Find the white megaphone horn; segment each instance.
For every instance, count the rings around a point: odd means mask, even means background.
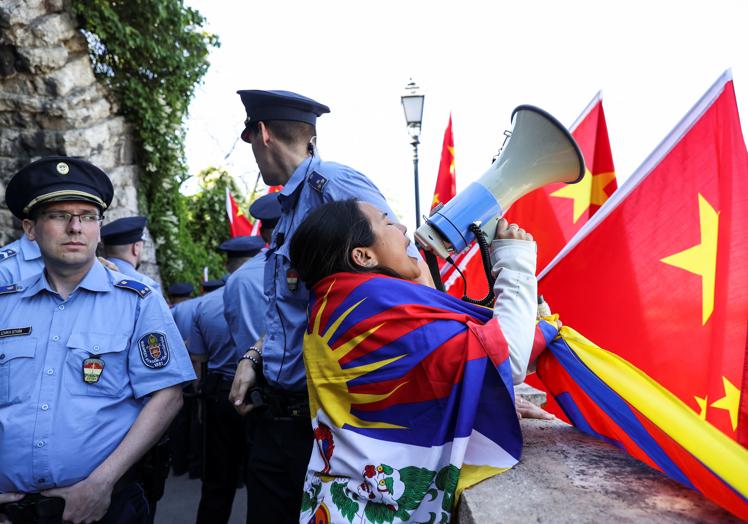
[[[512,112],[513,127],[510,138],[491,166],[477,181],[472,183],[444,206],[436,209],[423,225],[416,230],[415,239],[419,245],[445,259],[452,253],[463,251],[476,237],[469,229],[472,224],[477,223],[490,241],[494,236],[497,222],[516,200],[536,189],[553,182],[577,183],[584,177],[585,169],[583,156],[574,139],[564,126],[544,110],[530,105],[521,105]]]

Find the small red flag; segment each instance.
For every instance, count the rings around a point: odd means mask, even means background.
[[[452,119],[450,114],[447,127],[444,134],[443,145],[440,162],[437,180],[431,208],[432,210],[439,204],[445,204],[455,196],[456,192],[455,188],[456,184],[454,144],[452,129]]]
[[[228,187],[226,190],[226,208],[229,224],[231,237],[244,236],[251,235],[252,226],[246,215],[241,210],[234,199]]]

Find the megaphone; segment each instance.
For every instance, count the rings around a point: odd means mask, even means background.
[[[513,128],[510,136],[498,157],[484,174],[441,208],[436,209],[423,225],[415,231],[416,242],[426,250],[431,250],[443,259],[463,250],[471,243],[475,236],[469,229],[476,222],[489,240],[493,239],[497,222],[515,201],[534,190],[553,182],[577,183],[584,177],[585,169],[583,156],[573,137],[559,121],[542,109],[529,105],[520,105],[512,113]]]

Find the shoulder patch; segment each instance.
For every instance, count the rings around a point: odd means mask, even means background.
[[[0,261],[2,261],[15,256],[17,255],[17,251],[16,251],[12,249],[6,249],[4,250],[0,250]]]
[[[329,180],[314,170],[308,178],[310,184],[313,189],[320,193],[323,193],[324,188],[328,181]]]
[[[170,359],[170,352],[166,336],[160,332],[151,332],[146,334],[139,339],[138,344],[141,359],[146,367],[153,369],[159,369],[165,367],[168,363]]]
[[[16,284],[9,284],[11,285],[0,286],[0,295],[5,294],[10,294],[22,291],[24,289],[23,286]]]
[[[142,298],[144,298],[150,294],[152,290],[146,285],[142,283],[135,280],[130,280],[126,279],[118,281],[114,285],[117,287],[129,290],[135,292]]]

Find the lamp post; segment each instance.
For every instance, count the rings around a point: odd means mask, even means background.
[[[419,88],[412,80],[406,86],[406,92],[401,96],[401,100],[403,107],[407,126],[414,152],[413,160],[414,166],[415,198],[416,228],[420,227],[419,181],[418,180],[418,149],[425,95],[421,94]]]

